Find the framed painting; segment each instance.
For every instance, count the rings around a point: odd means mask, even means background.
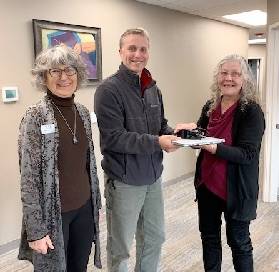
[[[34,45],[35,57],[42,50],[60,44],[64,44],[74,49],[79,53],[86,64],[87,68],[88,76],[88,82],[90,85],[98,83],[102,80],[102,72],[101,49],[101,29],[94,27],[89,27],[78,25],[64,24],[64,23],[33,19],[32,21],[33,27],[34,41]]]

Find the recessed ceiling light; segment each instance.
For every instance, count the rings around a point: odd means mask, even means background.
[[[266,39],[264,38],[260,39],[252,39],[248,41],[248,44],[266,44]]]
[[[237,14],[234,14],[222,16],[223,17],[227,19],[243,23],[253,26],[257,26],[266,25],[267,19],[267,13],[259,10],[253,10],[251,11],[245,12]]]

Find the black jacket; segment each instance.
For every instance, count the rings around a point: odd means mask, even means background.
[[[168,134],[172,134],[172,129],[167,125],[167,121],[164,117],[164,111],[161,93],[153,79],[142,96],[139,76],[129,70],[122,64],[117,72],[106,80],[97,88],[94,102],[94,106],[100,132],[100,139],[101,151],[103,155],[102,167],[109,178],[118,180],[131,185],[145,185],[154,183],[162,174],[163,167],[162,163],[163,155],[158,139],[158,135]]]
[[[227,211],[234,219],[243,221],[255,219],[259,187],[258,183],[259,169],[259,157],[262,138],[265,127],[264,115],[259,105],[255,103],[250,103],[243,108],[242,110],[239,104],[234,114],[232,128],[232,146],[228,146],[224,144],[218,144],[217,147],[216,156],[228,161],[227,182]],[[211,102],[208,101],[203,108],[200,118],[197,125],[206,128],[209,120],[207,113]],[[195,185],[197,185],[201,176],[201,162],[204,151],[201,151],[196,164]]]

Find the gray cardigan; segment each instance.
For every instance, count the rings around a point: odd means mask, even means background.
[[[59,192],[58,157],[59,133],[53,110],[49,99],[46,95],[37,104],[30,107],[26,112],[21,122],[19,132],[18,148],[21,177],[21,196],[23,207],[23,211],[22,234],[18,258],[22,260],[28,260],[33,263],[36,271],[66,271],[66,266],[64,252],[64,246],[62,229],[61,206]],[[77,109],[82,119],[89,143],[90,178],[96,235],[95,240],[95,256],[94,263],[96,267],[101,268],[99,234],[99,210],[101,207],[101,200],[92,137],[91,125],[89,112],[85,107],[80,104],[76,103]],[[49,233],[55,248],[45,255],[35,253],[28,247],[28,241],[37,240],[42,238]],[[41,134],[41,125],[54,124],[54,133]]]

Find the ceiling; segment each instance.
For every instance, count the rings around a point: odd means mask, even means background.
[[[238,25],[245,27],[249,29],[249,39],[254,39],[259,38],[256,34],[259,33],[263,33],[263,37],[260,38],[265,38],[266,30],[266,26],[254,27],[244,24],[233,22],[222,17],[223,15],[232,14],[254,10],[258,10],[267,11],[267,0],[137,0],[137,1],[153,5],[164,7],[170,9],[192,14],[197,15],[208,18],[233,24]]]

